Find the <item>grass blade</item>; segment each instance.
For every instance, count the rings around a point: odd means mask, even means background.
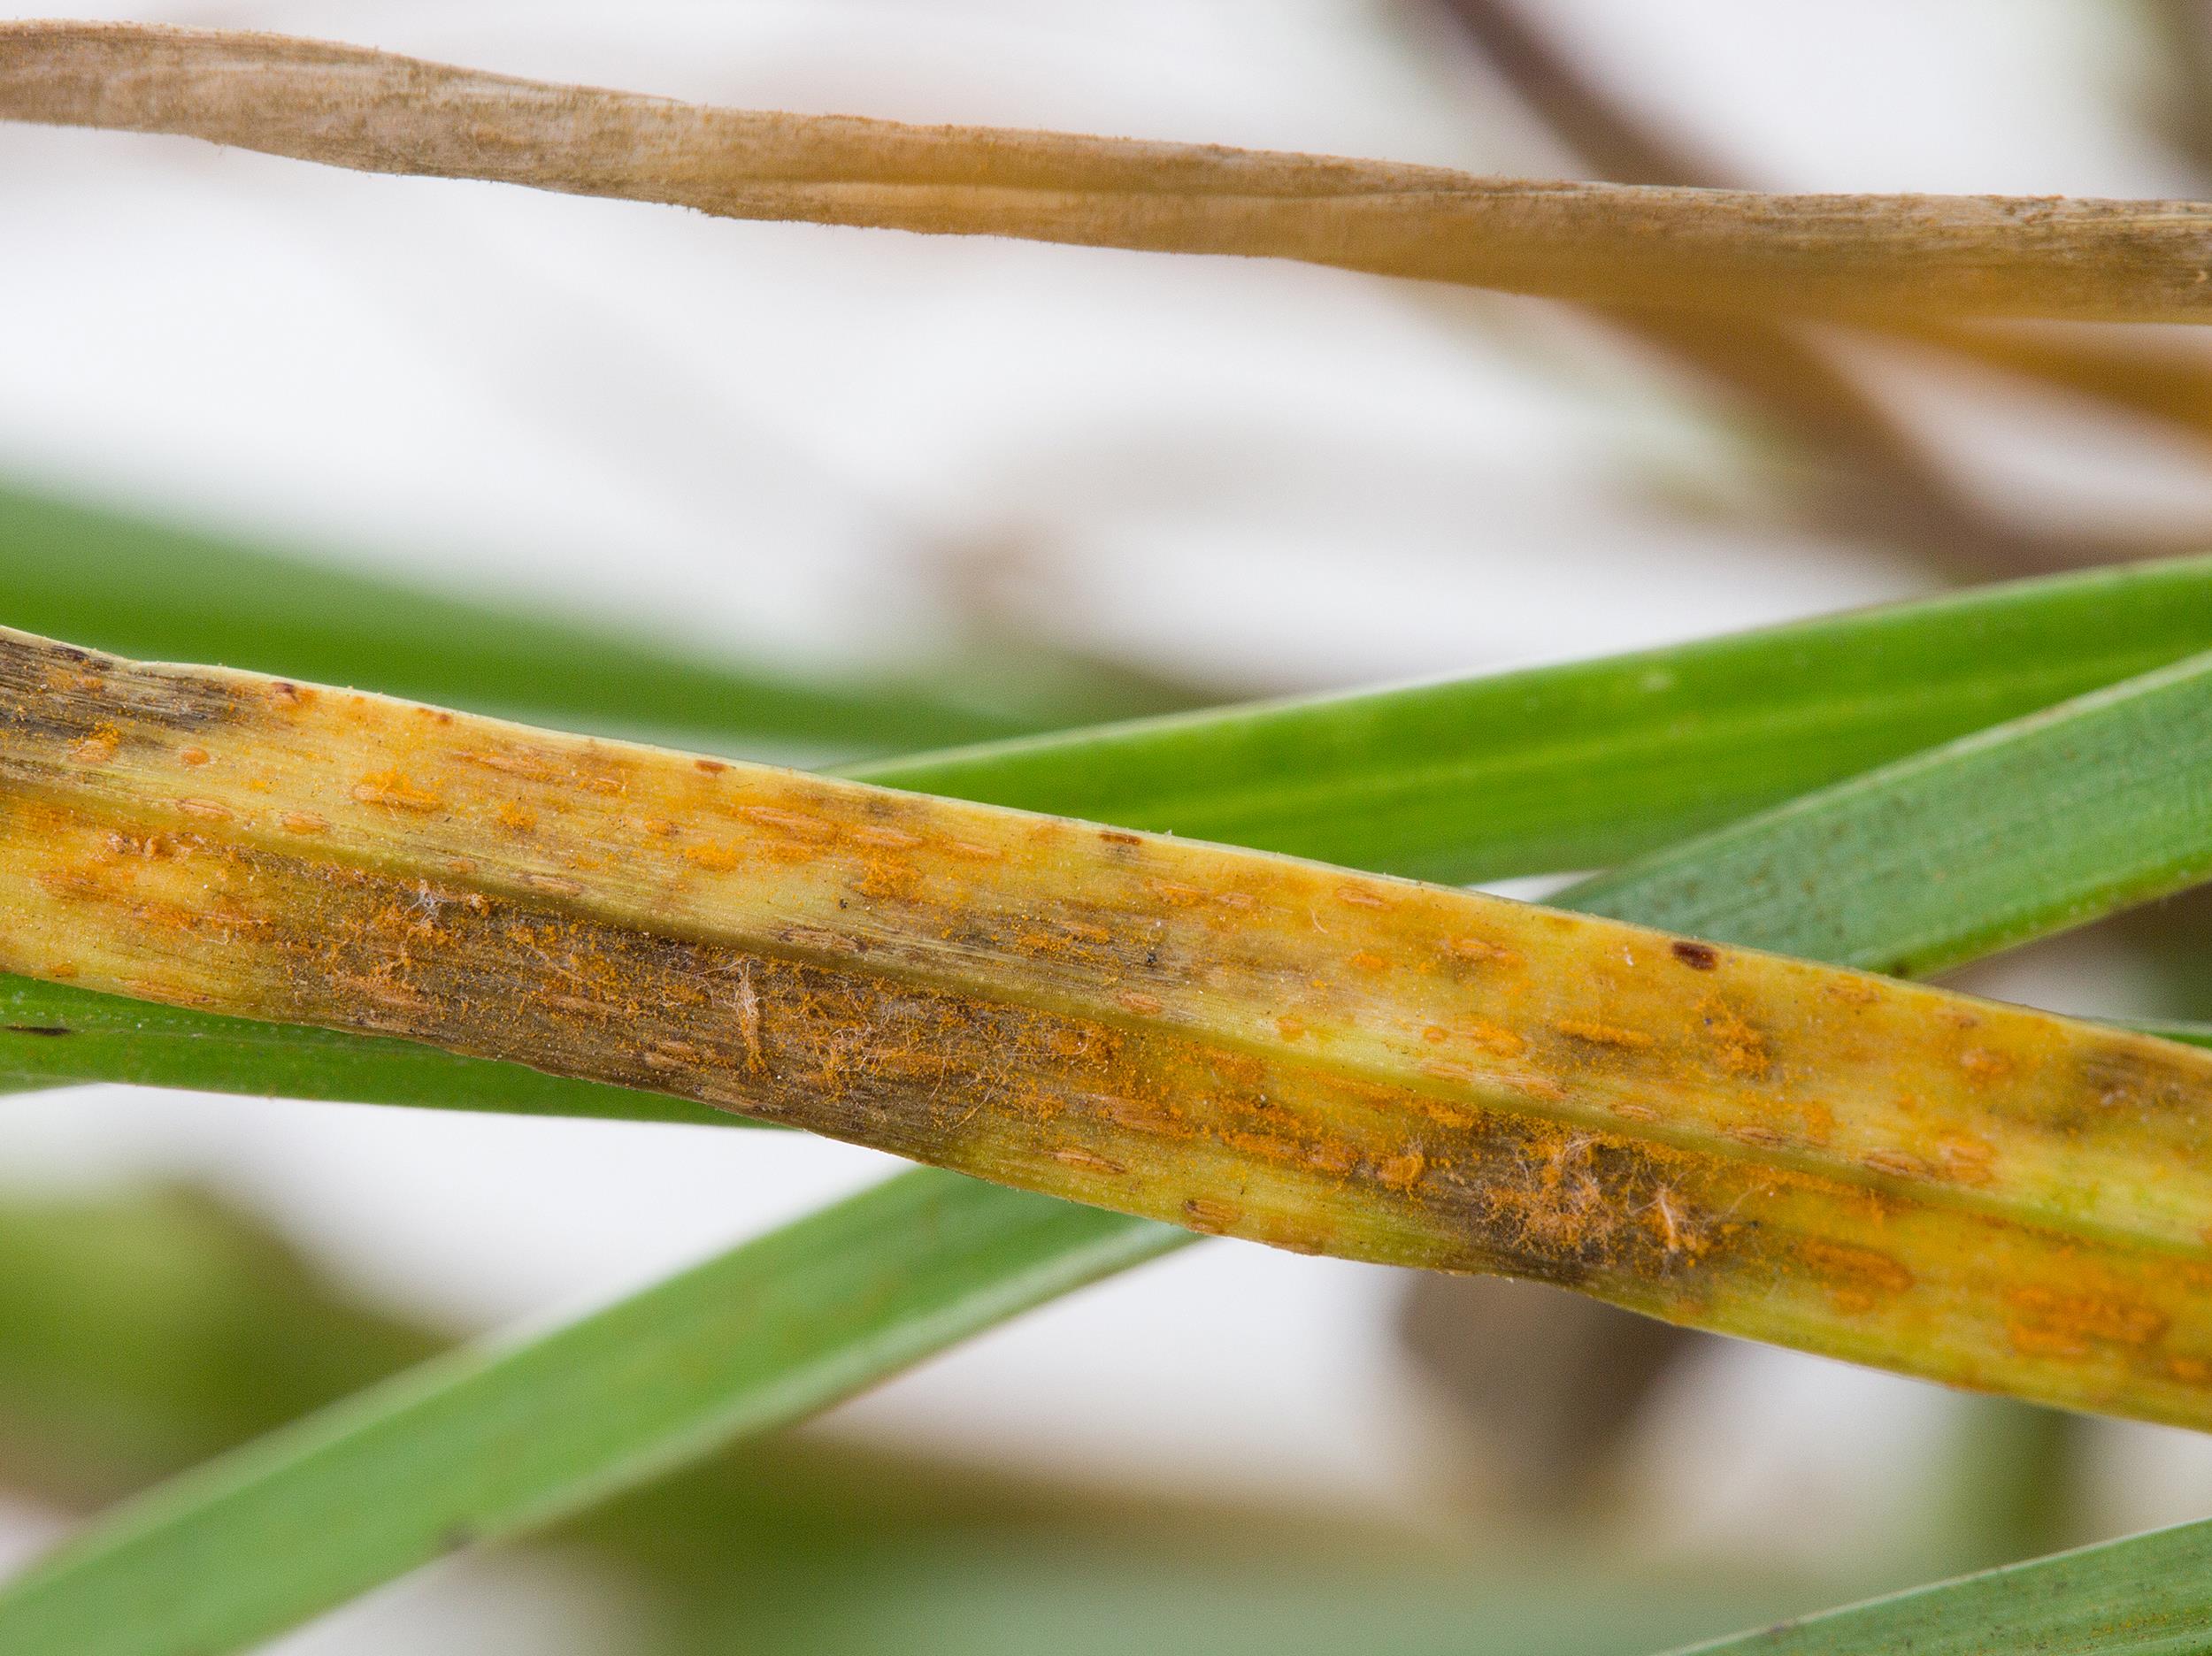
[[[549,1074],[518,1063],[465,1056],[415,1041],[215,1014],[0,974],[0,1077],[20,1087],[111,1082],[267,1096],[531,1115],[745,1126],[746,1118],[664,1094]]]
[[[681,204],[715,214],[1177,251],[1269,257],[1599,303],[1900,318],[2023,316],[2095,320],[2200,321],[2212,310],[2200,277],[2211,209],[2200,203],[1956,196],[1799,196],[1486,179],[1432,167],[1196,146],[716,109],[623,93],[514,80],[343,45],[273,35],[116,24],[28,22],[0,26],[0,118],[175,134],[363,170],[495,180],[552,190]]]
[[[97,1546],[56,1557],[0,1594],[0,1649],[86,1656],[181,1656],[240,1649],[456,1546],[541,1524],[739,1435],[768,1430],[865,1386],[967,1335],[1185,1240],[1181,1232],[940,1173],[905,1174],[514,1351],[473,1349],[443,1357],[163,1487],[100,1532]]]
[[[1906,1652],[1927,1656],[2200,1656],[2212,1642],[2212,1522],[2196,1522],[2016,1565],[1700,1645],[1680,1656],[1863,1656]]]
[[[962,702],[916,682],[834,684],[699,657],[613,628],[453,595],[17,489],[0,487],[0,579],[9,625],[140,657],[208,661],[325,682],[374,684],[392,694],[626,734],[662,736],[714,745],[764,740],[858,753],[1016,734],[1037,721]]]
[[[171,1623],[140,1606],[224,1581],[231,1596],[208,1606],[208,1620],[250,1639],[433,1556],[439,1539],[464,1525],[487,1537],[525,1527],[516,1510],[476,1499],[465,1469],[497,1460],[511,1433],[527,1432],[550,1444],[565,1436],[534,1390],[498,1390],[499,1408],[475,1412],[472,1432],[445,1414],[447,1387],[417,1384],[381,1400],[367,1399],[294,1435],[286,1453],[266,1449],[226,1460],[170,1489],[157,1507],[140,1506],[98,1526],[0,1598],[0,1637],[19,1625],[67,1629],[71,1649],[92,1656],[167,1656],[181,1647],[164,1641]],[[464,1472],[414,1504],[364,1504],[350,1470],[355,1430],[376,1430],[396,1453],[413,1453],[415,1409],[439,1429],[442,1457]],[[1791,934],[1796,905],[1847,869],[1828,843],[1800,840],[1802,879],[1774,884],[1762,906],[1701,915],[1685,904],[1678,891],[1666,899],[1671,913],[1726,941],[1754,945]],[[722,1391],[701,1392],[694,1414],[669,1414],[656,1434],[615,1442],[595,1422],[587,1430],[596,1452],[577,1456],[571,1469],[579,1484],[603,1490],[642,1476],[632,1463],[666,1464],[665,1438],[703,1447],[710,1435],[702,1422],[724,1419]],[[597,1348],[641,1384],[659,1386],[664,1365],[704,1363],[740,1393],[754,1377],[752,1328],[740,1328],[707,1360],[694,1355],[680,1322],[668,1334],[641,1323],[622,1348]],[[2010,837],[1987,847],[2019,890],[2032,891],[2047,855],[2065,862],[2069,832],[2099,832],[2079,816],[2055,821],[2047,838]],[[272,1528],[267,1513],[322,1512],[316,1550],[331,1556],[275,1570],[257,1551]],[[1866,891],[1867,937],[1878,949],[1880,916],[1893,909],[1913,936],[1926,937],[1916,895],[1892,883]],[[1189,1238],[1186,1232],[1103,1213],[1092,1217],[1138,1258]],[[959,1295],[910,1314],[933,1325],[944,1344],[982,1325]],[[941,1173],[918,1172],[909,1182],[933,1181],[949,1210],[1001,1200],[1005,1193]],[[865,1242],[894,1261],[927,1251],[931,1229]],[[2136,796],[2117,791],[2090,801],[2085,815],[2126,816]],[[255,1553],[257,1568],[212,1574],[202,1563],[243,1552]],[[1954,830],[1941,816],[1909,824],[1928,844],[1942,844]],[[1961,906],[1952,921],[1961,936],[1987,933],[1985,918]],[[1613,882],[1609,901],[1632,914],[1638,903],[1633,878]],[[1962,812],[1985,805],[1985,794],[1958,789],[1950,800]],[[795,1414],[833,1400],[833,1388],[806,1398],[794,1394]],[[417,1539],[412,1558],[388,1544],[402,1530]],[[378,1560],[373,1569],[348,1562],[373,1545]],[[882,1269],[879,1260],[841,1262],[838,1269]],[[1098,1239],[1087,1236],[1066,1245],[1079,1255]],[[294,1577],[316,1573],[312,1592]]]
[[[1578,886],[1572,903],[1581,912],[1634,917],[1665,929],[1757,940],[1759,947],[1895,975],[1925,976],[2212,878],[2212,652],[1811,793],[1752,820],[1686,841]],[[2043,847],[2033,884],[2024,883],[1999,847],[2021,841]],[[2105,806],[2116,794],[2127,801],[2124,810]]]
[[[2026,1011],[1492,899],[1243,852],[541,732],[368,696],[204,669],[145,668],[17,634],[0,641],[5,963],[29,974],[211,1010],[404,1036],[581,1077],[665,1092],[1039,1192],[1275,1245],[1390,1262],[1540,1276],[1676,1320],[2045,1399],[2176,1422],[2212,1421],[2212,1315],[2197,1292],[2212,1183],[2173,1162],[2212,1096],[2212,1062],[2192,1050]]]
[[[1432,880],[1470,881],[1609,865],[1906,755],[2212,648],[2212,560],[2193,559],[1993,586],[1926,601],[1599,660],[1382,691],[1186,715],[849,767],[842,774],[878,784],[1247,846]]]

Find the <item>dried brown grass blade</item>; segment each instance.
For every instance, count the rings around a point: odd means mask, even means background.
[[[522,80],[354,47],[274,35],[46,20],[0,25],[0,118],[173,134],[365,171],[494,180],[564,192],[687,205],[712,214],[1172,251],[1266,257],[1597,303],[1925,318],[1986,316],[2187,321],[2212,317],[2212,205],[2193,203],[1919,196],[1811,196],[1488,179],[1435,167],[1219,147],[707,107],[618,91]]]

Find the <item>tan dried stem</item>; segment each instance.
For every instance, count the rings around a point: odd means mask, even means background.
[[[1778,322],[1614,308],[1601,312],[1611,324],[1753,410],[1822,462],[1824,476],[1812,500],[1821,523],[1839,533],[1904,546],[1963,572],[2018,575],[2155,554],[2176,548],[2017,528],[1982,508],[1954,482],[1944,467],[1816,336]],[[1725,165],[1630,111],[1509,0],[1439,0],[1440,10],[1523,102],[1593,172],[1624,184],[1733,187]],[[2199,364],[2077,334],[2062,338],[1924,322],[1902,330],[1917,342],[2152,417],[2205,430],[2212,381]]]
[[[1395,163],[1032,132],[714,108],[614,91],[501,77],[345,45],[264,34],[46,20],[0,25],[0,118],[180,134],[364,171],[494,180],[568,193],[674,203],[723,216],[979,234],[1152,250],[1264,257],[1597,303],[1881,317],[2023,316],[2112,320],[2197,321],[2212,316],[2212,204],[1980,196],[1797,196],[1494,179]]]

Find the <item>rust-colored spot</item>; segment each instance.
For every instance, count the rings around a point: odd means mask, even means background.
[[[1595,1045],[1635,1050],[1648,1049],[1655,1045],[1655,1038],[1644,1032],[1592,1021],[1559,1020],[1552,1025],[1559,1032],[1578,1040]]]
[[[1161,901],[1173,907],[1191,907],[1206,902],[1209,893],[1202,888],[1186,884],[1157,878],[1148,878],[1145,882],[1146,888]]]
[[[824,843],[835,837],[837,831],[834,825],[818,816],[780,808],[759,805],[747,805],[737,808],[738,815],[772,832],[813,844]]]
[[[1062,1146],[1048,1153],[1054,1161],[1083,1170],[1114,1176],[1126,1175],[1128,1169],[1124,1164],[1078,1146]]]
[[[69,757],[80,763],[93,764],[104,763],[113,758],[120,744],[121,733],[115,724],[104,722],[96,724],[69,749]]]
[[[2016,1061],[2008,1054],[1981,1046],[1970,1046],[1962,1051],[1959,1062],[1969,1079],[1978,1085],[1989,1085],[2008,1077],[2016,1070]]]
[[[1338,900],[1348,904],[1378,909],[1391,908],[1389,900],[1378,892],[1369,888],[1348,884],[1338,886],[1334,893]]]
[[[1116,829],[1102,829],[1099,832],[1099,838],[1104,842],[1115,844],[1133,846],[1143,844],[1143,837],[1136,833]]]
[[[1476,1019],[1464,1019],[1452,1026],[1454,1032],[1484,1050],[1502,1057],[1518,1057],[1527,1050],[1527,1041],[1515,1031],[1496,1024]]]
[[[177,756],[180,762],[187,767],[197,767],[210,763],[211,756],[205,749],[197,746],[186,746],[179,750]]]
[[[2042,1284],[2030,1284],[2008,1291],[2005,1300],[2016,1315],[2007,1333],[2020,1348],[2041,1354],[2070,1357],[2085,1355],[2093,1342],[2139,1347],[2153,1343],[2166,1331],[2170,1320],[2162,1313],[2116,1292],[2069,1292]]]
[[[1874,1249],[1817,1237],[1803,1237],[1797,1242],[1797,1251],[1803,1262],[1825,1283],[1839,1309],[1855,1315],[1872,1310],[1880,1300],[1910,1290],[1916,1281],[1911,1270],[1892,1256]]]
[[[1511,949],[1472,936],[1459,936],[1448,939],[1444,946],[1447,951],[1460,959],[1506,967],[1522,964],[1522,955]]]
[[[1942,1169],[1958,1183],[1972,1185],[1987,1184],[1993,1178],[1996,1150],[1988,1142],[1970,1135],[1953,1134],[1940,1137],[1937,1143],[1938,1162]]]
[[[316,698],[315,689],[281,679],[273,679],[267,682],[265,688],[269,699],[286,709],[303,709],[311,704]]]
[[[1359,970],[1371,973],[1380,973],[1387,970],[1390,963],[1386,958],[1372,950],[1360,950],[1349,956],[1349,963]]]
[[[187,815],[207,821],[220,822],[231,820],[233,814],[229,808],[219,801],[204,798],[187,797],[175,800],[175,805],[178,809]]]
[[[717,842],[707,842],[685,848],[682,854],[687,860],[700,867],[717,872],[728,872],[739,868],[742,860],[738,851],[727,845]]]
[[[1889,1149],[1878,1149],[1866,1153],[1862,1158],[1863,1165],[1875,1171],[1900,1178],[1917,1179],[1927,1177],[1929,1171],[1926,1163],[1910,1154]]]
[[[706,757],[694,758],[693,763],[695,769],[706,774],[718,774],[726,771],[730,768],[724,762]]]
[[[1182,1204],[1184,1212],[1193,1223],[1199,1228],[1215,1230],[1225,1230],[1240,1223],[1244,1215],[1244,1209],[1236,1203],[1206,1198],[1190,1198]]]
[[[135,834],[117,831],[105,835],[104,842],[106,848],[114,855],[156,858],[173,856],[178,853],[179,842],[175,837],[165,833]]]
[[[512,801],[502,801],[495,813],[495,818],[502,827],[517,833],[528,833],[535,829],[539,819],[535,812]]]
[[[1700,1006],[1700,1016],[1722,1070],[1752,1079],[1764,1077],[1771,1062],[1763,1035],[1726,1000],[1717,995],[1708,997]]]
[[[327,831],[329,824],[326,819],[314,813],[293,810],[288,810],[279,814],[277,823],[284,831],[297,834],[319,834]]]
[[[449,755],[454,761],[534,781],[557,782],[563,771],[549,756],[526,749],[490,750],[457,749]]]
[[[1002,859],[1004,853],[999,847],[961,839],[949,838],[937,841],[937,847],[948,855],[965,860],[979,862],[995,862]]]
[[[1718,966],[1718,953],[1711,946],[1693,940],[1676,940],[1671,946],[1671,951],[1675,958],[1692,969],[1701,971],[1712,971]]]
[[[85,900],[99,895],[101,888],[98,881],[88,872],[73,870],[46,870],[35,876],[41,886],[65,899]]]
[[[1423,1115],[1446,1127],[1456,1131],[1463,1130],[1473,1125],[1478,1118],[1475,1115],[1436,1099],[1417,1097],[1413,1100]]]
[[[1386,1160],[1376,1166],[1377,1179],[1387,1187],[1408,1191],[1419,1182],[1427,1167],[1426,1157],[1417,1152],[1406,1152]]]
[[[1307,1026],[1303,1020],[1294,1015],[1281,1015],[1276,1021],[1277,1030],[1281,1038],[1286,1040],[1294,1040],[1302,1037],[1307,1031]]]
[[[1422,1031],[1422,1039],[1431,1044],[1442,1044],[1449,1039],[1449,1031],[1440,1025],[1428,1025]]]
[[[442,804],[442,797],[434,791],[419,786],[395,768],[364,776],[350,790],[352,797],[358,802],[396,809],[425,812],[438,809]]]
[[[875,824],[860,824],[848,830],[852,839],[863,844],[884,849],[899,850],[911,849],[924,843],[919,836],[903,831]]]
[[[1334,1177],[1341,1177],[1349,1173],[1358,1163],[1358,1155],[1352,1146],[1332,1138],[1312,1145],[1306,1149],[1303,1159],[1310,1165]],[[1257,1147],[1264,1154],[1270,1146]]]

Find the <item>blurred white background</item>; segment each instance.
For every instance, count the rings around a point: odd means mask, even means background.
[[[979,602],[1015,632],[1256,693],[1473,671],[1669,640],[1928,590],[1936,577],[1898,553],[1820,538],[1762,502],[1747,440],[1682,386],[1541,304],[1425,290],[1315,269],[711,220],[672,211],[457,183],[362,177],[163,138],[0,127],[0,468],[23,480],[488,593],[516,593],[797,666],[919,660],[959,631]],[[1559,173],[1563,159],[1453,34],[1419,7],[1325,0],[964,0],[347,4],[147,4],[138,19],[322,35],[506,72],[745,105],[1040,126],[1388,157],[1503,172]],[[604,1299],[884,1173],[883,1157],[797,1136],[499,1119],[96,1089],[4,1101],[0,1180],[34,1184],[181,1171],[241,1194],[379,1296],[467,1325],[538,1322]],[[1449,1522],[1437,1447],[1455,1428],[1391,1353],[1391,1273],[1214,1242],[1026,1319],[841,1411],[825,1426],[1133,1482],[1260,1490]],[[2154,68],[2114,9],[2087,4],[1558,0],[1544,17],[1643,105],[1770,187],[2178,195],[2192,180],[2130,116],[2131,90]],[[1808,1549],[1909,1522],[1915,1452],[1947,1403],[1932,1390],[1778,1353],[1732,1347],[1677,1399],[1649,1450],[1650,1545]],[[2173,437],[2112,419],[2024,412],[1997,386],[1898,366],[1897,383],[1995,510],[2187,528],[2212,522],[2212,474]],[[489,1564],[438,1573],[296,1637],[298,1652],[420,1647],[554,1651],[581,1637],[572,1616]],[[2183,1516],[2212,1484],[2171,1438],[2137,1433],[2115,1521]],[[2072,986],[2025,968],[2016,991],[2062,1001]],[[27,1548],[48,1522],[23,1512],[6,1536]]]

